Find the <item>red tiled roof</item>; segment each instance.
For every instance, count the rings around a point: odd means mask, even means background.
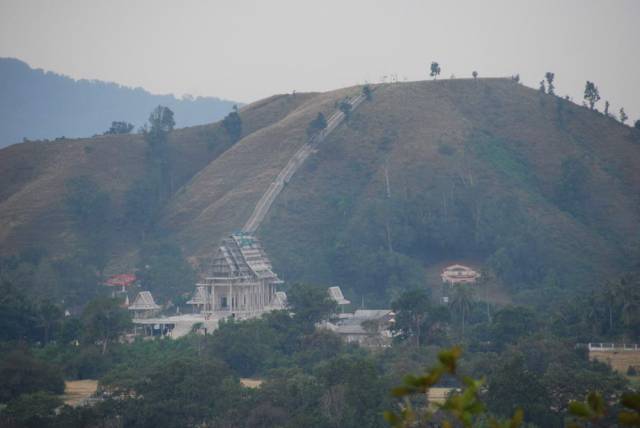
[[[126,287],[132,285],[136,280],[135,274],[125,274],[115,275],[106,280],[104,284],[108,286]]]

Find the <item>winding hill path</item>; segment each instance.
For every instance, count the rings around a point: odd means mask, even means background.
[[[251,216],[242,229],[244,233],[253,233],[258,229],[275,200],[292,177],[319,144],[323,142],[325,138],[345,120],[346,116],[342,111],[338,110],[331,115],[327,122],[327,127],[313,137],[298,150],[290,159],[257,203]],[[351,106],[351,111],[353,111],[366,99],[362,93],[357,96],[351,97],[346,100]]]

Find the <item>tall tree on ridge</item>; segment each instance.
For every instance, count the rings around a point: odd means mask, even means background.
[[[600,99],[599,91],[597,87],[593,82],[587,81],[585,85],[584,95],[584,99],[587,101],[590,108],[592,110],[594,109],[595,105]]]
[[[438,63],[439,62],[432,62],[430,68],[430,76],[434,78],[435,81],[437,77],[441,72],[441,69]]]

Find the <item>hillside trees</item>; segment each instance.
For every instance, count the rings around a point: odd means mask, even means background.
[[[91,342],[96,342],[100,344],[103,356],[107,350],[109,343],[117,340],[120,335],[132,326],[130,315],[126,309],[121,307],[119,300],[108,298],[98,298],[89,303],[83,312],[82,317],[82,321],[85,327],[85,340]]]
[[[16,399],[8,403],[6,409],[0,413],[0,424],[7,427],[16,426],[30,428],[39,428],[51,426],[56,415],[55,411],[63,405],[62,401],[59,397],[45,392],[39,391],[34,393],[21,395]]]
[[[372,90],[370,86],[370,85],[367,84],[363,86],[362,91],[363,95],[364,95],[366,100],[369,101],[373,100],[372,99]]]
[[[461,322],[461,327],[462,337],[464,337],[465,331],[465,324],[467,317],[473,306],[474,302],[474,291],[468,284],[459,284],[453,287],[453,292],[451,298],[450,305],[451,309],[459,315]]]
[[[242,134],[242,121],[238,112],[238,107],[234,105],[234,110],[225,117],[222,122],[223,127],[232,142],[235,142],[239,140]]]
[[[134,125],[128,122],[122,121],[113,121],[110,127],[104,134],[107,135],[122,135],[131,133],[134,129]]]
[[[287,297],[288,303],[290,308],[294,314],[294,319],[302,327],[303,331],[310,332],[314,330],[316,323],[327,319],[332,314],[336,312],[337,306],[335,302],[330,298],[324,287],[316,287],[305,284],[294,284],[288,292]]]
[[[584,94],[584,98],[587,102],[591,110],[594,110],[595,105],[600,99],[599,91],[596,85],[592,81],[587,81],[585,85]]]
[[[412,339],[415,345],[419,347],[425,341],[426,331],[429,325],[426,325],[427,317],[431,307],[428,294],[424,289],[413,289],[405,292],[397,299],[392,302],[392,308],[396,315],[395,318],[396,322],[392,327],[394,331],[398,333],[400,338],[405,339]]]
[[[580,159],[574,158],[569,158],[562,161],[561,166],[561,177],[555,188],[555,198],[559,207],[575,216],[579,216],[584,215],[589,196],[588,189],[588,180],[590,175],[589,171],[585,165]]]
[[[344,114],[346,119],[348,120],[350,116],[352,110],[352,106],[350,102],[347,100],[342,100],[338,105],[339,110]]]
[[[309,124],[307,128],[307,133],[308,137],[312,137],[323,130],[327,128],[327,122],[324,114],[320,112]]]
[[[0,403],[9,401],[18,398],[20,395],[42,391],[55,394],[61,394],[64,390],[64,381],[61,373],[59,369],[35,358],[27,351],[23,349],[17,349],[6,353],[0,357],[0,390]]]
[[[150,114],[148,124],[143,131],[143,137],[147,144],[147,163],[143,177],[133,183],[125,194],[125,216],[129,224],[144,238],[147,231],[153,227],[161,209],[173,191],[173,182],[171,174],[171,156],[168,138],[175,125],[174,114],[168,107],[158,106]]]
[[[194,270],[186,261],[180,247],[175,243],[164,240],[153,239],[145,242],[140,251],[137,274],[144,289],[149,289],[161,296],[171,297],[180,292],[186,292],[192,289],[193,285],[196,281],[196,276]]]
[[[101,273],[107,262],[110,239],[112,234],[111,201],[109,194],[100,188],[98,184],[89,176],[79,176],[67,180],[65,184],[66,189],[64,199],[67,210],[73,220],[76,231],[89,255],[90,260]]]

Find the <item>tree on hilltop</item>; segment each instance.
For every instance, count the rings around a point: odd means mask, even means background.
[[[619,112],[620,121],[622,124],[626,124],[625,123],[628,119],[629,118],[624,109],[625,108],[621,108]]]
[[[430,76],[434,78],[435,81],[437,77],[441,72],[441,69],[438,63],[439,62],[432,62],[430,68]]]
[[[585,85],[584,98],[588,104],[591,110],[593,110],[596,104],[600,99],[599,91],[597,87],[593,82],[587,81]]]
[[[474,70],[472,73],[472,76],[474,80],[477,80],[478,76],[478,72]]]
[[[132,132],[134,128],[134,125],[128,122],[122,121],[112,121],[110,128],[103,134],[108,135],[119,135],[128,134]]]
[[[242,134],[242,121],[239,115],[237,106],[234,106],[234,110],[230,113],[224,118],[222,123],[224,128],[232,142],[235,142],[239,140]]]
[[[546,72],[545,74],[545,78],[547,82],[547,89],[548,87],[547,93],[551,95],[555,95],[555,88],[553,84],[554,78],[555,78],[555,74],[551,72]]]

